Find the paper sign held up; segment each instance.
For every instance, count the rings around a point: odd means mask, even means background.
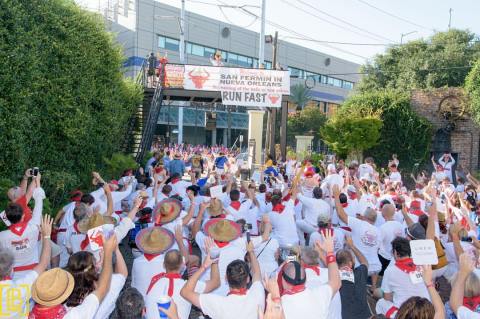
[[[211,198],[221,198],[223,195],[222,188],[224,187],[221,185],[217,185],[219,186],[210,187],[210,194]]]
[[[424,265],[434,265],[438,264],[438,258],[436,250],[434,241],[430,239],[425,240],[411,240],[410,243],[412,257],[413,261],[417,266]]]

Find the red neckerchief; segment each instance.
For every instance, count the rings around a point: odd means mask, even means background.
[[[425,213],[421,210],[414,209],[416,210],[411,210],[410,213],[418,217],[419,217]]]
[[[232,201],[230,205],[233,208],[238,211],[240,209],[241,205],[242,204],[238,201]]]
[[[320,276],[320,267],[317,265],[312,265],[302,264],[302,265],[305,269],[309,269],[315,272],[317,276]]]
[[[348,203],[341,203],[341,206],[344,208],[348,207]]]
[[[28,224],[27,222],[19,222],[9,226],[9,230],[14,234],[20,237],[22,236]]]
[[[63,304],[51,307],[42,307],[37,304],[33,307],[33,308],[28,317],[30,319],[60,319],[64,317],[67,313],[67,311]]]
[[[245,288],[237,288],[233,289],[231,288],[227,295],[227,296],[232,295],[246,295],[248,290]]]
[[[77,234],[81,234],[81,233],[78,228],[78,222],[74,222],[73,227],[75,231]]]
[[[295,199],[294,204],[294,206],[297,206],[299,202],[299,199]]]
[[[405,259],[397,260],[395,264],[400,270],[401,270],[406,273],[410,273],[416,270],[417,268],[417,266],[413,263],[413,259],[411,258],[403,258]]]
[[[152,277],[152,278],[147,290],[147,294],[150,292],[153,287],[160,279],[164,278],[168,278],[169,280],[168,293],[167,293],[169,297],[172,297],[174,290],[174,279],[181,279],[181,275],[177,273],[161,273]]]
[[[171,184],[175,184],[179,181],[181,180],[178,178],[176,178],[171,180]]]
[[[148,262],[149,261],[150,261],[156,257],[160,255],[161,254],[150,254],[144,253],[144,255]]]
[[[277,205],[273,206],[272,211],[276,212],[280,214],[284,211],[285,206],[281,204],[275,204]]]
[[[301,285],[296,285],[291,287],[291,288],[287,290],[283,290],[282,296],[285,295],[293,295],[301,292],[305,290],[305,284],[299,284]]]
[[[216,216],[211,216],[210,219],[221,218],[226,218],[226,215],[224,214],[220,214]]]
[[[397,195],[396,192],[390,192],[388,193],[392,196],[396,196]]]
[[[377,191],[378,192],[374,192],[373,195],[378,198],[382,195],[379,194],[381,193]]]
[[[215,244],[220,248],[222,248],[228,245],[230,243],[228,242],[222,242],[215,240],[214,239]]]
[[[467,307],[469,309],[475,313],[480,305],[480,296],[475,296],[473,297],[464,297],[463,300],[463,306]]]
[[[353,194],[349,195],[349,198],[352,200],[358,199],[356,198],[358,197],[356,193],[351,193]]]
[[[80,245],[80,249],[83,251],[84,250],[88,247],[89,243],[89,239],[88,235],[85,235],[85,237],[82,241]]]

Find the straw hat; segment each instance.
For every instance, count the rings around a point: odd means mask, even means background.
[[[176,219],[179,215],[181,211],[182,207],[181,202],[176,199],[170,198],[161,201],[155,206],[153,214],[154,220],[157,225],[163,225],[168,223]]]
[[[179,153],[175,153],[174,155],[174,159],[181,159],[181,155]]]
[[[60,268],[53,268],[41,274],[32,285],[32,299],[38,304],[49,307],[61,304],[70,296],[74,288],[74,278],[70,273]]]
[[[222,242],[228,242],[232,241],[236,239],[240,236],[241,232],[239,225],[233,221],[226,219],[212,219],[206,223],[205,228],[205,233],[207,234],[215,240]]]
[[[174,237],[173,233],[166,229],[158,226],[153,226],[142,230],[138,233],[135,239],[136,244],[138,248],[143,252],[149,254],[160,254],[166,251],[173,245],[174,241]]]
[[[209,214],[213,217],[215,217],[223,213],[224,210],[222,202],[218,199],[214,198],[210,201],[210,205],[208,209]]]
[[[113,217],[109,216],[104,216],[98,213],[96,213],[92,215],[92,216],[84,218],[78,223],[78,228],[80,232],[85,233],[89,230],[105,224],[111,224],[115,225],[116,221]]]

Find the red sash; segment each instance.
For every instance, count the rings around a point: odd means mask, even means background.
[[[152,278],[147,290],[147,294],[150,292],[153,287],[159,280],[163,278],[169,278],[168,295],[170,297],[172,297],[174,290],[174,279],[181,279],[181,275],[177,273],[161,273],[152,277]]]
[[[473,297],[464,297],[463,300],[463,306],[467,307],[469,309],[474,312],[476,312],[480,304],[480,296],[477,296]]]
[[[27,222],[18,222],[18,223],[10,225],[9,228],[10,231],[14,234],[20,237],[22,236],[28,224]]]
[[[385,317],[389,319],[392,318],[392,315],[399,310],[398,309],[398,308],[394,306],[393,306],[386,312]]]
[[[240,209],[241,205],[242,204],[238,201],[232,201],[230,205],[233,208],[238,211]]]
[[[21,266],[13,267],[13,271],[16,272],[18,272],[32,270],[38,265],[38,263],[34,263],[32,264]]]
[[[85,235],[85,237],[80,244],[80,248],[82,251],[86,249],[87,248],[89,244],[89,240],[88,235]]]
[[[227,296],[232,295],[246,295],[248,290],[245,288],[239,288],[237,289],[230,289],[230,290],[227,295]]]
[[[276,204],[272,209],[272,211],[276,212],[280,214],[283,213],[285,206],[284,206],[281,204]]]
[[[413,262],[412,258],[404,258],[406,259],[397,260],[395,264],[399,269],[406,273],[410,273],[416,270],[417,268],[417,267]]]
[[[51,307],[42,307],[37,304],[33,308],[28,317],[30,319],[60,319],[64,317],[66,315],[67,311],[63,305],[63,304]]]

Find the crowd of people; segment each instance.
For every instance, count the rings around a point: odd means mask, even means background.
[[[41,187],[41,171],[28,169],[19,185],[8,190],[9,203],[0,217],[9,229],[0,232],[0,318],[159,318],[182,319],[193,318],[340,319],[393,318],[401,319],[480,318],[480,273],[478,269],[478,198],[479,181],[463,171],[453,172],[455,160],[447,152],[438,159],[432,158],[434,169],[430,177],[425,172],[412,177],[415,186],[409,190],[400,171],[401,164],[394,154],[386,169],[377,167],[372,157],[362,163],[337,160],[333,157],[316,164],[308,160],[299,161],[293,156],[280,163],[269,159],[259,171],[246,178],[242,175],[236,153],[222,147],[172,146],[156,150],[143,168],[126,170],[115,180],[106,180],[97,172],[92,173],[93,191],[72,190],[70,201],[52,218],[42,212],[46,194]],[[438,264],[416,265],[412,258],[411,242],[428,239],[434,241]],[[442,280],[448,284],[448,295],[441,297],[438,291]],[[130,272],[125,259],[131,253],[134,257]]]

